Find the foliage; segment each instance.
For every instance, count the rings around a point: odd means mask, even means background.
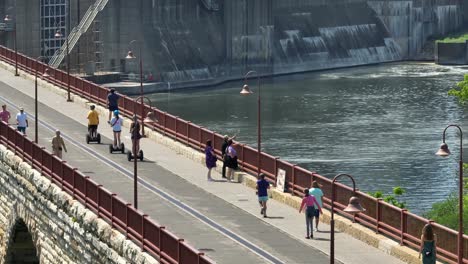
[[[459,89],[455,89],[455,88],[449,90],[448,94],[452,96],[456,96],[461,104],[465,104],[468,100],[468,74],[465,74],[464,76],[464,80],[456,84]]]
[[[436,40],[436,42],[447,43],[463,43],[468,40],[468,33],[459,33],[457,34],[453,34],[446,37],[442,39],[438,40]]]
[[[393,205],[400,208],[406,208],[406,204],[407,203],[398,201],[397,197],[402,195],[406,192],[405,189],[402,188],[398,186],[393,188],[393,193],[391,194],[384,195],[382,191],[377,191],[373,193],[371,192],[368,194],[376,198],[382,198],[384,201]]]
[[[444,201],[438,202],[433,204],[432,208],[426,213],[423,216],[449,228],[456,230],[458,229],[458,219],[459,221],[458,212],[458,195],[452,194]],[[467,233],[468,231],[468,197],[464,195],[463,202],[464,202],[463,207],[464,228],[464,232]]]

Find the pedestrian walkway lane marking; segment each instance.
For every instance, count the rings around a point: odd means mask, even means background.
[[[184,203],[167,193],[151,184],[142,178],[138,178],[138,182],[152,192],[156,194],[165,200],[186,212],[232,240],[268,261],[275,264],[283,264],[284,262],[270,253],[249,241],[241,236],[217,223],[217,222],[204,215],[195,209]],[[70,137],[62,131],[62,136],[73,145],[121,172],[125,176],[130,179],[133,179],[133,173],[122,166],[104,156],[87,146]],[[52,132],[55,132],[57,128],[39,119],[38,123]],[[4,101],[17,110],[19,110],[19,107],[9,100],[0,95],[0,99]],[[34,120],[35,116],[31,114],[27,116]]]

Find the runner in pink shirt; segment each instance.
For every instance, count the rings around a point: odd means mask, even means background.
[[[9,122],[10,116],[11,118],[10,111],[9,113],[6,109],[6,105],[4,103],[2,106],[2,111],[0,111],[0,120],[6,123],[10,123]]]
[[[304,192],[305,195],[302,201],[299,211],[300,214],[305,205],[306,207],[307,205],[305,212],[306,221],[307,233],[305,238],[308,239],[313,238],[313,220],[315,208],[315,205],[320,211],[321,214],[322,212],[322,208],[313,195],[309,195],[309,189],[305,189]]]

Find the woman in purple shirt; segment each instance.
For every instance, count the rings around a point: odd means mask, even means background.
[[[216,157],[212,146],[212,142],[211,140],[207,140],[206,144],[205,153],[205,159],[206,165],[208,169],[207,180],[212,182],[211,173],[212,168],[216,167],[216,162],[217,158]]]

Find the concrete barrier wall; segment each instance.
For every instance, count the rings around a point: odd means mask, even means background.
[[[448,65],[463,65],[468,64],[468,42],[462,43],[443,43],[437,42],[436,44],[435,57],[435,61],[437,64]]]

